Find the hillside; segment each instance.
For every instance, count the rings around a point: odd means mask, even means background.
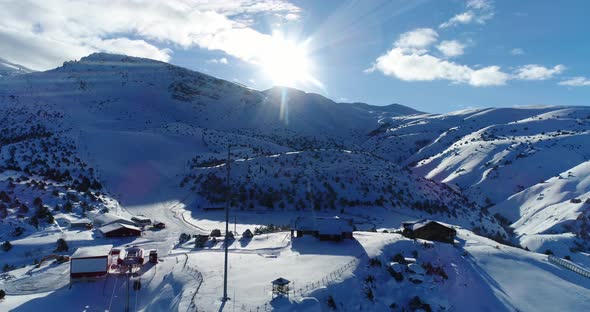
[[[575,251],[587,250],[590,230],[590,163],[586,161],[545,181],[534,185],[514,195],[491,208],[492,213],[498,213],[506,218],[514,229],[519,244],[533,250],[545,251],[549,250],[559,255],[567,255]]]
[[[562,234],[568,245],[573,245],[572,235],[580,239],[576,242],[587,241],[587,236],[578,230],[573,232],[564,228],[559,220],[548,221],[541,214],[530,214],[527,218],[524,208],[519,205],[527,201],[532,201],[538,196],[531,196],[531,192],[520,192],[536,185],[546,185],[545,181],[561,174],[565,176],[574,167],[590,159],[590,149],[588,145],[590,125],[590,109],[586,107],[532,107],[526,108],[475,109],[439,115],[428,114],[394,117],[381,120],[382,126],[362,145],[365,149],[381,157],[409,165],[415,173],[426,178],[446,184],[473,201],[486,208],[502,203],[518,193],[519,203],[502,204],[503,208],[494,210],[494,214],[498,213],[498,219],[517,233],[522,229],[520,224],[510,224],[522,217],[531,222],[542,223],[555,234]],[[584,220],[584,212],[565,203],[553,213],[559,215],[563,214],[575,219]],[[543,251],[539,244],[525,244],[530,248]],[[520,239],[515,239],[516,243],[520,244]],[[512,221],[507,224],[505,218]]]
[[[260,198],[247,205],[266,208],[282,205],[291,210],[297,201],[300,209],[312,210],[302,191],[287,203],[281,198],[273,198],[275,192],[285,192],[286,182],[280,172],[281,166],[268,155],[314,149],[334,149],[340,164],[330,171],[337,172],[363,164],[369,169],[360,176],[346,179],[351,191],[340,188],[337,176],[327,177],[317,192],[326,196],[327,188],[342,195],[332,195],[331,204],[316,209],[340,206],[343,202],[369,208],[376,204],[393,209],[413,209],[444,213],[446,218],[469,213],[469,218],[458,218],[458,223],[485,228],[486,233],[495,234],[502,231],[492,218],[484,222],[480,210],[460,195],[440,185],[426,181],[416,184],[420,178],[370,154],[337,152],[342,149],[357,151],[369,132],[377,127],[380,120],[415,111],[398,105],[380,108],[362,104],[339,104],[321,96],[291,89],[275,88],[261,92],[161,62],[124,56],[97,53],[84,58],[77,62],[66,62],[61,68],[0,81],[0,97],[3,101],[3,109],[16,110],[41,117],[33,120],[45,129],[47,137],[63,136],[72,140],[72,155],[80,159],[81,165],[88,166],[106,188],[105,194],[127,208],[185,197],[189,190],[178,187],[183,177],[199,163],[217,163],[224,159],[226,146],[232,143],[235,157],[258,159],[243,164],[262,166],[268,174],[259,174],[255,185],[257,196],[271,198],[272,204],[262,204]],[[315,155],[306,161],[313,170],[319,170],[328,161]],[[287,174],[306,177],[309,168],[296,163]],[[25,144],[20,154],[38,153],[38,148]],[[237,171],[238,182],[246,186],[245,176]],[[431,197],[431,193],[439,194],[450,193],[448,201],[441,195]],[[41,161],[51,159],[51,155],[40,153]],[[210,200],[206,199],[195,206],[208,206]],[[291,182],[290,188],[301,188],[297,182]],[[292,155],[276,157],[290,159],[300,156]],[[387,177],[388,183],[378,179],[381,175]],[[404,184],[403,190],[396,187],[397,183]],[[11,159],[7,155],[3,161],[10,163]],[[55,116],[53,121],[44,115]],[[428,185],[424,190],[419,184]]]
[[[34,72],[34,71],[25,67],[8,61],[2,58],[0,58],[0,77],[7,77]]]
[[[266,303],[269,278],[291,273],[295,282],[307,285],[331,274],[333,283],[299,294],[299,299],[275,304],[274,309],[296,310],[301,306],[323,310],[330,295],[336,304],[385,311],[394,303],[405,310],[416,295],[437,308],[465,310],[470,304],[494,307],[498,310],[543,310],[534,297],[514,299],[502,290],[532,287],[534,273],[553,286],[538,291],[564,297],[562,287],[572,287],[583,297],[588,284],[573,273],[549,263],[541,252],[549,251],[588,267],[589,235],[590,113],[589,107],[548,107],[472,109],[444,114],[428,114],[397,104],[379,107],[363,103],[337,103],[321,95],[280,87],[259,91],[167,63],[122,55],[96,53],[49,71],[0,78],[0,241],[12,242],[1,263],[6,274],[0,275],[0,286],[8,288],[11,306],[28,312],[40,304],[56,304],[68,294],[67,285],[56,280],[67,273],[65,266],[51,263],[35,269],[32,264],[49,254],[56,253],[56,239],[67,239],[71,253],[75,248],[108,242],[118,246],[136,245],[159,249],[162,271],[149,270],[148,292],[135,295],[141,310],[185,310],[196,296],[206,309],[217,309],[220,243],[216,242],[204,250],[195,248],[194,238],[180,242],[180,234],[207,234],[224,226],[222,211],[209,211],[225,207],[227,151],[231,145],[231,209],[236,236],[248,229],[285,229],[295,216],[340,216],[353,219],[357,227],[356,238],[343,248],[310,241],[292,242],[286,231],[255,236],[252,241],[235,241],[231,247],[240,273],[234,282],[246,310]],[[68,230],[63,221],[91,219],[108,212],[127,217],[141,215],[167,224],[162,231],[144,231],[144,236],[106,241],[96,229]],[[403,221],[421,218],[436,219],[453,225],[460,231],[456,248],[439,244],[432,246],[393,235]],[[443,267],[448,278],[431,274],[421,283],[395,281],[385,267],[396,253],[410,256],[415,249],[421,266]],[[93,301],[81,296],[74,305],[100,307],[121,301],[104,293],[122,291],[125,280],[106,279],[101,298]],[[464,284],[470,296],[484,296],[482,302],[463,301],[451,291]],[[192,275],[196,270],[204,275],[203,289],[195,295]],[[511,285],[509,274],[499,269],[510,264],[523,280]],[[571,298],[558,304],[583,310],[588,303]],[[96,290],[87,284],[72,291],[84,297]],[[332,266],[348,268],[344,277],[334,278]],[[313,275],[295,274],[305,269],[305,263],[313,266]],[[249,288],[254,272],[265,277]],[[341,296],[346,287],[355,290],[354,297]],[[258,263],[263,261],[272,270],[261,272]],[[383,264],[372,266],[369,259],[378,258]],[[31,276],[44,282],[35,286]],[[376,299],[366,298],[369,288]],[[505,242],[522,249],[499,244]]]

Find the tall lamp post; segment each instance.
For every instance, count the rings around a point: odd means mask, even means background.
[[[226,195],[225,220],[225,228],[224,251],[224,255],[225,259],[224,264],[224,273],[223,292],[223,296],[222,301],[226,301],[230,299],[227,294],[227,286],[228,264],[228,242],[229,220],[229,211],[231,198],[230,181],[230,155],[231,145],[228,145],[228,152],[226,165],[227,169],[227,178],[226,182],[227,186]]]

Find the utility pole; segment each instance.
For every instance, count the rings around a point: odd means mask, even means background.
[[[227,167],[227,178],[226,182],[227,186],[226,195],[226,202],[225,217],[226,221],[225,228],[224,251],[225,256],[224,269],[224,277],[223,292],[223,296],[222,301],[226,301],[229,300],[227,293],[227,285],[228,263],[228,242],[229,220],[229,211],[231,198],[230,181],[230,155],[231,145],[228,145],[228,151],[226,167]]]
[[[127,298],[125,311],[128,312],[129,312],[129,291],[130,275],[128,271],[127,274],[127,279],[128,277],[127,284]]]

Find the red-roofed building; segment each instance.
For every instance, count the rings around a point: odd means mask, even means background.
[[[108,238],[113,237],[120,237],[137,236],[141,236],[141,229],[137,227],[119,223],[112,223],[101,227],[100,226],[99,230],[103,235],[103,236]]]

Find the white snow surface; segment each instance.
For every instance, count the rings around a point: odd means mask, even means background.
[[[209,207],[223,206],[226,148],[232,144],[233,222],[237,239],[230,244],[229,297],[222,310],[330,311],[329,298],[341,311],[374,311],[409,310],[410,301],[417,296],[435,311],[590,311],[590,280],[547,261],[545,249],[589,269],[588,259],[590,148],[588,142],[590,111],[589,107],[547,107],[474,109],[444,114],[425,114],[400,105],[377,107],[361,103],[337,103],[319,95],[281,87],[258,91],[161,62],[99,52],[51,71],[0,78],[0,191],[7,192],[8,202],[0,193],[0,240],[10,240],[13,249],[2,253],[1,265],[7,265],[7,272],[0,275],[0,287],[8,294],[0,306],[12,311],[37,311],[41,306],[58,310],[121,311],[127,303],[127,288],[139,279],[143,290],[129,292],[133,311],[219,311],[222,304],[223,241],[210,242],[203,248],[195,248],[193,239],[179,245],[179,233],[206,234],[225,227],[223,211],[204,211]],[[106,245],[122,248],[130,246],[159,250],[160,263],[144,265],[138,276],[112,275],[98,282],[68,284],[69,263],[43,262],[38,269],[33,262],[51,254],[71,255],[76,248]],[[269,224],[286,225],[296,216],[338,216],[355,220],[354,240],[323,242],[307,237],[291,241],[288,232],[257,235],[250,240],[240,240],[240,232]],[[117,219],[141,215],[167,224],[165,230],[145,230],[141,237],[105,239],[94,229],[69,230],[49,221],[40,205],[58,219],[100,218],[108,210]],[[364,232],[371,229],[394,231],[404,221],[428,218],[458,226],[458,245],[428,244],[392,233]],[[270,282],[280,276],[291,281],[292,296],[271,300]],[[403,264],[393,265],[404,278],[399,282],[386,270],[398,252],[404,258],[416,258],[414,274]],[[532,251],[509,247],[470,232],[500,236]],[[69,251],[56,253],[54,244],[59,237],[68,241]],[[204,281],[196,293],[198,272]],[[90,187],[79,184],[87,177]]]
[[[97,245],[95,246],[83,247],[77,248],[75,252],[72,254],[71,258],[77,258],[98,257],[105,256],[109,255],[110,252],[113,246],[114,245]]]

